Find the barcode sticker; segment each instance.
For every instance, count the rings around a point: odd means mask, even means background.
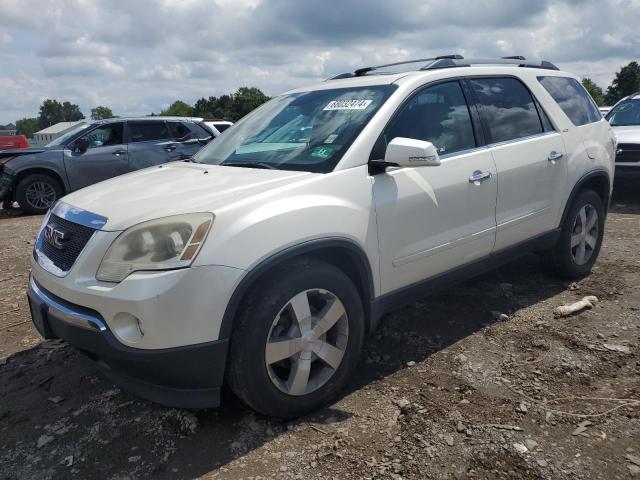
[[[323,110],[327,111],[338,110],[363,110],[367,108],[372,102],[372,100],[336,100],[330,102]]]

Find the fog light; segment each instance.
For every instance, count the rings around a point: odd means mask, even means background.
[[[128,313],[122,312],[114,316],[112,324],[112,329],[116,336],[129,343],[135,343],[141,340],[144,335],[138,318]]]

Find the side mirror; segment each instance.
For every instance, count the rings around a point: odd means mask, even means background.
[[[430,142],[420,140],[401,137],[395,137],[387,146],[384,161],[386,164],[404,167],[438,166],[441,164],[436,147]]]
[[[83,137],[81,138],[80,138],[74,142],[74,151],[78,153],[85,153],[89,147],[90,143],[89,139]]]

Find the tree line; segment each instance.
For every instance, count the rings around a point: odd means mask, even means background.
[[[599,106],[613,106],[620,99],[638,92],[640,92],[640,66],[637,61],[632,61],[627,65],[622,67],[620,71],[616,73],[615,77],[612,82],[605,91],[588,77],[583,79],[582,83],[586,90],[588,91]]]
[[[149,116],[180,116],[203,117],[209,119],[223,119],[235,122],[270,98],[259,89],[254,87],[240,87],[236,92],[219,96],[202,97],[192,105],[180,100],[176,100],[166,109],[158,113],[150,113]],[[31,138],[35,132],[60,122],[68,122],[81,120],[85,118],[78,105],[66,101],[60,102],[54,99],[47,99],[42,102],[38,117],[18,119],[14,124],[0,125],[0,129],[16,129],[18,135],[25,135]],[[617,72],[611,84],[604,90],[591,79],[587,77],[582,80],[582,84],[591,95],[599,106],[607,105],[611,106],[624,97],[640,91],[640,66],[637,61],[632,61]],[[98,106],[91,109],[91,120],[98,120],[116,117],[108,106]]]
[[[236,92],[219,96],[202,97],[192,105],[180,100],[176,100],[166,109],[158,113],[151,113],[147,116],[177,116],[200,117],[208,119],[220,119],[236,121],[269,99],[260,89],[253,87],[240,87]],[[14,123],[6,125],[0,125],[0,129],[15,129],[18,135],[25,135],[30,138],[38,131],[60,122],[71,122],[81,120],[85,118],[78,105],[67,101],[61,102],[54,99],[45,99],[42,103],[37,117],[25,118],[18,120]],[[98,106],[91,109],[91,120],[99,120],[117,117],[108,106]]]

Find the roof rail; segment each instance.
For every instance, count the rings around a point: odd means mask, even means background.
[[[527,61],[524,56],[511,56],[494,59],[488,58],[466,59],[461,55],[457,54],[451,54],[428,58],[404,61],[381,65],[360,68],[352,72],[341,73],[327,80],[341,79],[362,76],[374,71],[384,68],[415,63],[427,63],[418,70],[431,70],[443,68],[460,67],[467,67],[473,65],[516,65],[520,67],[536,68],[554,70],[560,70],[554,64],[545,60],[537,61]]]
[[[421,68],[421,70],[429,70],[450,67],[466,67],[474,65],[511,65],[528,68],[535,68],[553,70],[559,70],[559,68],[552,63],[545,60],[535,61],[529,61],[520,56],[514,57],[505,57],[497,59],[486,58],[466,59],[454,59],[440,60],[432,63]],[[447,62],[446,64],[442,62]]]

